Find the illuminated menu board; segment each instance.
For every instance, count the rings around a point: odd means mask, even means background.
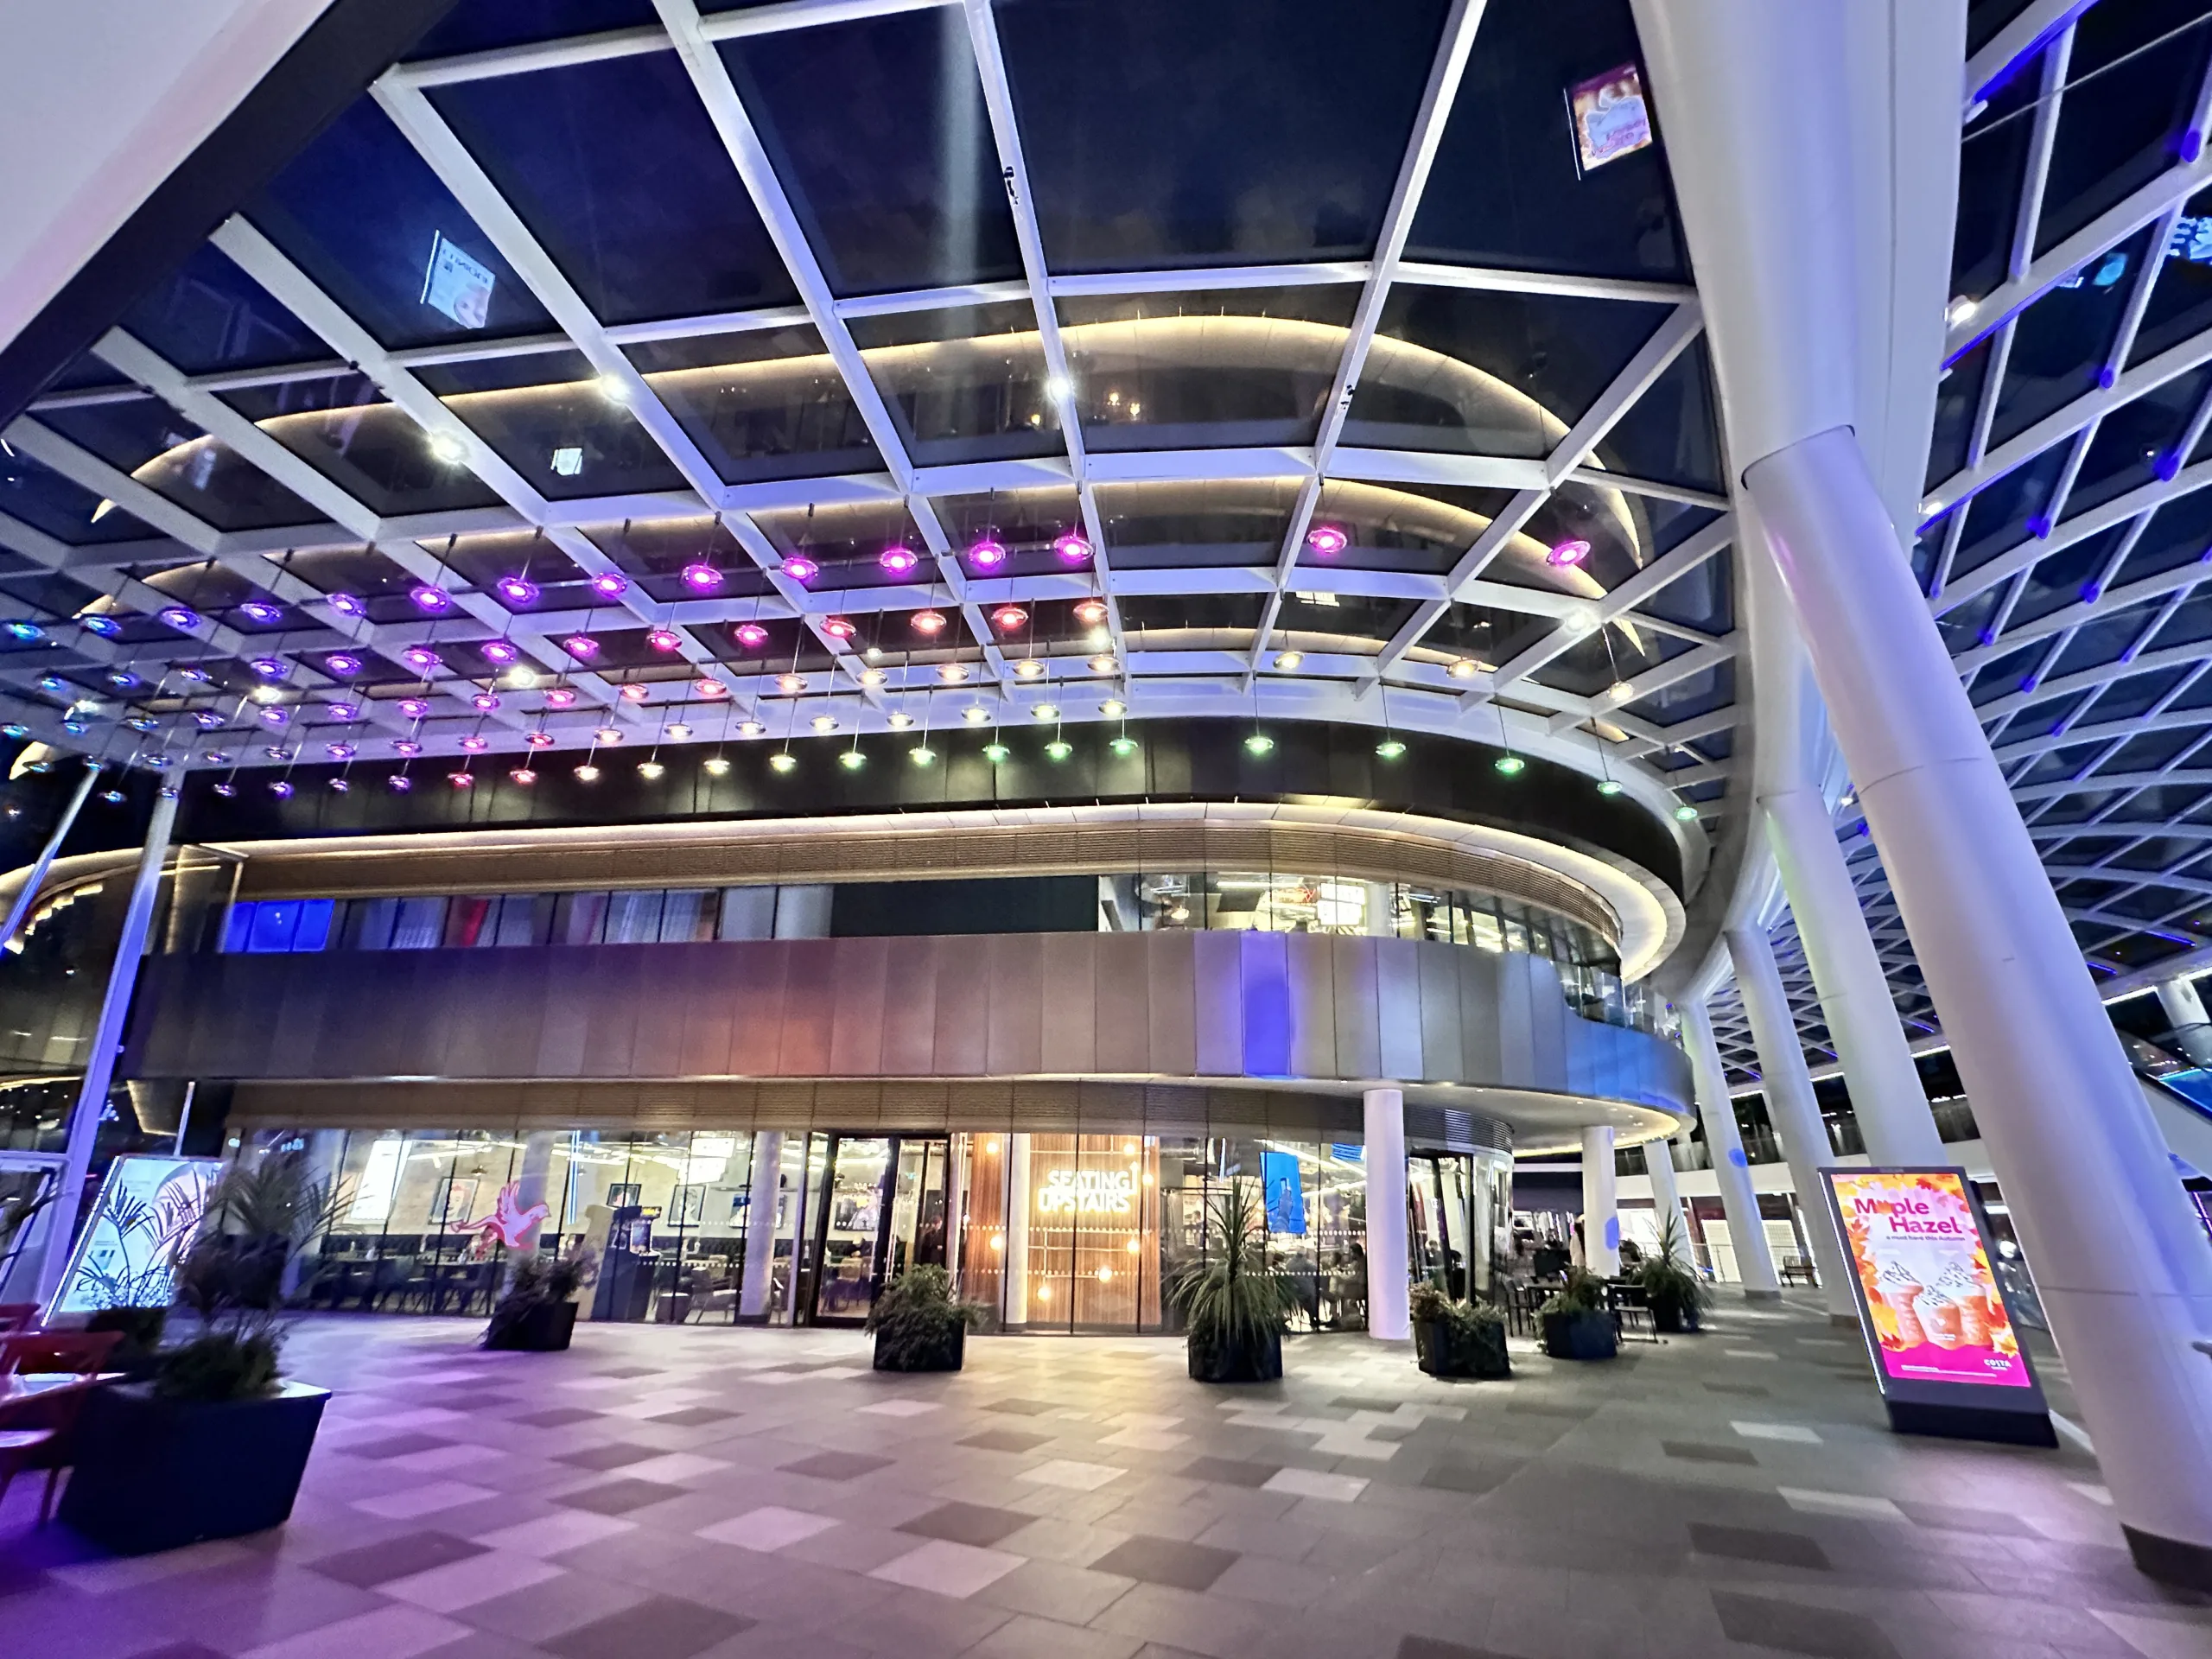
[[[1988,1241],[1963,1169],[1826,1168],[1821,1173],[1827,1197],[1851,1258],[1862,1326],[1893,1426],[1900,1430],[2038,1444],[2056,1444],[2037,1384],[1991,1265]]]

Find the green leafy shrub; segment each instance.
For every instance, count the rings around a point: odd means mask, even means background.
[[[554,1256],[533,1250],[513,1257],[505,1287],[492,1313],[484,1339],[488,1344],[496,1341],[539,1307],[568,1301],[581,1289],[594,1282],[598,1274],[598,1255],[588,1244],[579,1242],[565,1252]]]
[[[1593,1313],[1602,1312],[1606,1305],[1604,1281],[1584,1268],[1570,1267],[1567,1271],[1561,1287],[1545,1301],[1538,1310],[1541,1315]]]
[[[1669,1213],[1662,1229],[1656,1250],[1639,1266],[1635,1275],[1654,1314],[1671,1314],[1689,1322],[1713,1304],[1713,1290],[1690,1264],[1678,1213]]]
[[[264,1314],[258,1324],[234,1323],[204,1331],[188,1341],[161,1351],[153,1379],[154,1391],[158,1397],[182,1402],[219,1402],[254,1397],[269,1393],[279,1382],[282,1330]]]
[[[1179,1267],[1166,1287],[1169,1303],[1181,1316],[1192,1346],[1213,1352],[1250,1352],[1279,1337],[1294,1299],[1294,1287],[1269,1261],[1263,1211],[1256,1185],[1238,1178],[1209,1198],[1205,1209],[1203,1255]]]
[[[950,1274],[941,1265],[916,1266],[883,1287],[872,1305],[866,1328],[876,1335],[876,1369],[894,1371],[944,1369],[952,1362],[954,1345],[963,1332],[982,1323],[982,1307],[954,1299]]]

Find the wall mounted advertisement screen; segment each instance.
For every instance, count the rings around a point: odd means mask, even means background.
[[[111,1306],[165,1307],[171,1304],[176,1259],[198,1230],[218,1160],[162,1156],[130,1156],[115,1159],[103,1181],[92,1217],[74,1243],[61,1284],[44,1315],[48,1321],[63,1315],[89,1314]]]
[[[2054,1444],[2040,1391],[1992,1268],[1989,1242],[1963,1170],[1832,1168],[1822,1171],[1824,1186],[1850,1255],[1862,1325],[1893,1426],[1902,1430]]]

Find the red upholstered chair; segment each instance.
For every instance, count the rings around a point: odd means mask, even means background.
[[[55,1431],[49,1427],[22,1428],[0,1427],[0,1503],[3,1503],[7,1491],[17,1471],[34,1465],[41,1452],[55,1440]],[[41,1522],[50,1510],[53,1485],[58,1469],[49,1471],[48,1493],[41,1505]]]

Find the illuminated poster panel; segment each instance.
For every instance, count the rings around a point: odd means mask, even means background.
[[[1631,61],[1568,87],[1567,96],[1574,131],[1578,172],[1583,175],[1654,143],[1649,111],[1638,67]]]
[[[1821,1172],[1829,1203],[1850,1255],[1861,1324],[1893,1428],[1906,1432],[2056,1446],[2044,1403],[1991,1266],[1988,1239],[1964,1170],[1828,1168]]]
[[[175,1260],[198,1230],[219,1160],[164,1156],[126,1156],[115,1159],[103,1181],[92,1217],[74,1243],[60,1288],[43,1314],[48,1323],[62,1315],[86,1315],[111,1306],[167,1307],[172,1300]]]

